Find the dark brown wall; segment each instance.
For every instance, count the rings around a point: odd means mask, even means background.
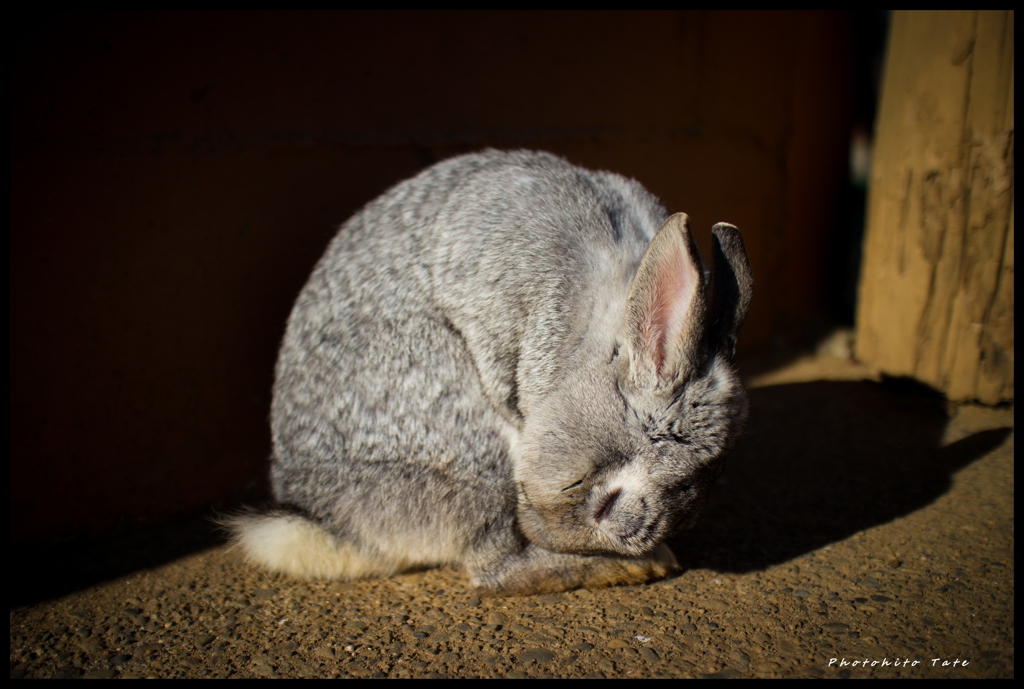
[[[850,19],[845,14],[339,14],[221,14],[61,15],[35,19],[19,29],[12,48],[11,171],[11,537],[16,542],[71,530],[104,530],[122,516],[158,516],[211,503],[265,473],[269,439],[266,421],[275,350],[292,300],[338,224],[384,189],[443,157],[488,146],[547,149],[579,163],[635,176],[674,210],[688,211],[705,251],[712,222],[731,221],[743,230],[758,287],[741,347],[762,345],[783,324],[820,312],[821,256],[844,167],[849,128]]]

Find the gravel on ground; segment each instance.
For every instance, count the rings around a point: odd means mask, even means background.
[[[751,390],[751,423],[696,528],[674,539],[673,548],[684,568],[678,576],[646,585],[518,597],[479,597],[459,570],[442,569],[358,582],[307,582],[269,574],[241,563],[237,554],[221,544],[145,570],[134,571],[55,598],[15,605],[10,611],[10,677],[250,677],[1012,677],[1014,673],[1014,524],[1013,409],[952,404],[910,383],[881,380],[853,362],[824,353],[799,358],[774,369],[754,363],[743,368]]]

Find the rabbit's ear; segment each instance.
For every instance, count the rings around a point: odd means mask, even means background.
[[[741,236],[736,227],[725,223],[717,223],[712,230],[712,258],[709,344],[712,352],[721,351],[730,357],[734,355],[738,336],[751,302],[753,282],[749,263]]]
[[[627,336],[630,348],[630,366],[634,382],[643,387],[674,386],[698,351],[702,335],[706,298],[703,272],[697,248],[690,233],[688,215],[677,213],[668,218],[659,229],[646,251],[631,285],[627,303],[626,321]]]

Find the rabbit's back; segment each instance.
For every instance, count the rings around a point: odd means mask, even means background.
[[[644,249],[667,213],[640,185],[616,175],[584,171],[548,154],[488,152],[447,160],[402,183],[368,205],[342,226],[302,291],[291,314],[277,364],[271,416],[273,439],[272,481],[276,499],[302,508],[337,538],[369,551],[406,553],[408,565],[456,562],[474,538],[514,521],[516,495],[508,453],[525,414],[557,382],[560,363],[593,318],[617,318]]]

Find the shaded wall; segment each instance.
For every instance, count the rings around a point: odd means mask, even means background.
[[[671,209],[688,211],[705,253],[714,221],[733,221],[744,233],[758,289],[740,348],[764,345],[780,328],[820,313],[829,225],[843,175],[849,130],[850,21],[841,14],[342,14],[218,14],[60,15],[30,20],[13,40],[11,126],[11,536],[16,542],[71,530],[105,530],[120,517],[156,517],[220,500],[265,473],[269,442],[267,420],[274,356],[292,300],[339,223],[385,189],[440,158],[488,146],[546,148],[576,163],[635,176]]]

